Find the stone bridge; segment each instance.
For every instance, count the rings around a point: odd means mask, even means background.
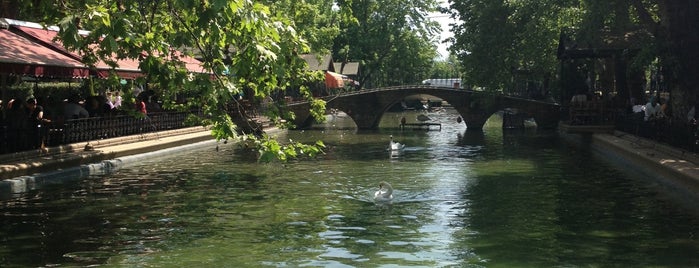
[[[325,97],[327,110],[333,108],[344,112],[349,115],[360,129],[377,129],[381,118],[388,109],[408,96],[421,94],[434,96],[448,102],[460,115],[468,129],[482,129],[488,118],[496,112],[509,108],[517,109],[518,113],[523,113],[535,120],[539,128],[556,128],[560,119],[560,108],[559,104],[507,96],[489,92],[437,87],[425,85],[416,85],[414,86],[402,86],[356,91]],[[287,103],[287,109],[295,113],[296,117],[294,121],[297,128],[307,128],[313,123],[313,119],[309,112],[310,104],[307,102]]]

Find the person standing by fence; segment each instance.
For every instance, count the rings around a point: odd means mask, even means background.
[[[45,130],[44,124],[50,122],[44,118],[44,110],[42,106],[37,104],[37,99],[31,98],[27,100],[28,128],[29,136],[30,138],[29,143],[30,149],[36,149],[43,148],[44,143],[44,139],[46,131]]]
[[[136,111],[140,112],[142,115],[146,116],[147,114],[147,107],[143,97],[139,97],[135,105],[136,105],[135,107]]]

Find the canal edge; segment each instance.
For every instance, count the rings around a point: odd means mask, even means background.
[[[563,135],[567,140],[582,147],[587,147],[603,157],[631,170],[644,174],[671,189],[693,198],[699,200],[699,158],[696,154],[688,152],[620,131],[615,131],[611,133],[579,134],[567,134]]]

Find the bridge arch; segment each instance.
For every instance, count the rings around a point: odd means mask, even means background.
[[[506,108],[515,108],[527,114],[535,119],[539,127],[548,128],[556,128],[559,118],[560,105],[553,103],[541,102],[495,94],[486,92],[419,85],[415,86],[406,86],[383,88],[345,93],[324,98],[327,103],[325,108],[341,110],[348,114],[356,124],[359,129],[376,129],[385,113],[394,105],[409,96],[416,95],[430,95],[441,99],[449,103],[460,115],[468,129],[482,129],[487,119],[493,114]],[[287,106],[288,109],[296,114],[295,124],[299,128],[308,128],[312,122],[308,111],[309,103],[295,103]]]

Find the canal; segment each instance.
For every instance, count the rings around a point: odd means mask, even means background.
[[[312,142],[321,138],[327,145],[324,156],[284,163],[257,163],[250,152],[232,144],[213,144],[128,165],[112,174],[94,176],[17,195],[12,199],[0,201],[0,267],[54,267],[77,266],[130,267],[564,267],[699,267],[699,216],[696,203],[677,197],[649,175],[625,169],[591,152],[566,143],[556,132],[500,129],[498,118],[492,117],[482,132],[468,132],[452,110],[428,114],[434,122],[442,122],[442,130],[397,130],[401,116],[413,122],[417,113],[386,113],[380,131],[356,132],[343,114],[331,115],[324,128],[283,133],[279,139]],[[388,181],[395,190],[392,204],[375,204],[372,199],[380,181]],[[406,146],[400,154],[392,155],[387,150],[390,135]]]

